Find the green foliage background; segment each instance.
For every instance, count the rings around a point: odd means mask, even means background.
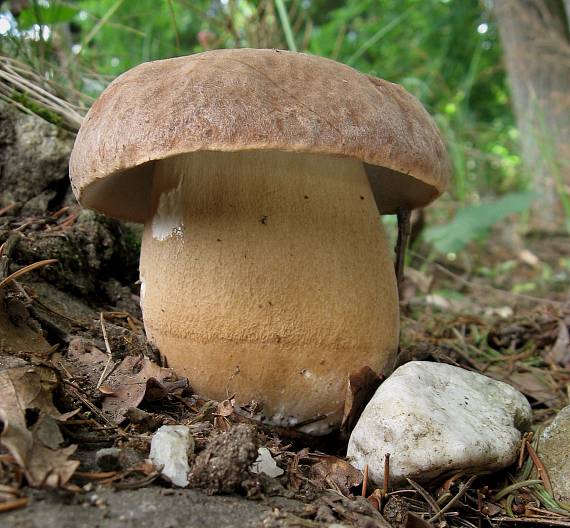
[[[1,53],[23,60],[55,85],[63,98],[86,108],[113,77],[141,62],[225,47],[295,47],[299,50],[339,60],[360,70],[403,85],[423,102],[445,134],[453,163],[454,179],[443,217],[461,205],[476,205],[486,197],[527,190],[528,183],[521,169],[517,148],[517,132],[510,107],[500,44],[493,19],[479,0],[74,0],[13,0],[1,3],[0,16],[10,23],[10,29],[0,36]],[[279,17],[279,3],[285,7],[286,18]],[[290,26],[293,42],[285,37]]]

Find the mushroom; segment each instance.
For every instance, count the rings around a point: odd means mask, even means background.
[[[262,401],[264,421],[276,425],[298,427],[311,434],[324,434],[340,425],[348,376],[364,366],[385,374],[392,368],[398,344],[399,314],[395,272],[380,216],[427,205],[445,190],[448,177],[448,160],[440,133],[420,103],[400,86],[358,72],[334,61],[306,54],[274,50],[239,49],[214,51],[139,65],[113,81],[92,106],[79,131],[71,157],[70,174],[75,195],[83,205],[112,216],[144,224],[140,266],[142,307],[146,333],[177,372],[187,375],[195,392],[217,400],[234,393],[239,402]]]

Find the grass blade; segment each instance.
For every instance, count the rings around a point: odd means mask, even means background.
[[[277,9],[282,26],[286,39],[288,47],[291,51],[297,51],[297,46],[296,46],[293,34],[287,13],[285,7],[283,0],[275,0],[275,4]]]
[[[124,0],[117,0],[107,11],[104,15],[95,25],[89,32],[85,37],[81,43],[81,51],[88,45],[107,22],[114,14],[120,7],[124,2]]]

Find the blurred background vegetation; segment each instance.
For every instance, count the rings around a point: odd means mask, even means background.
[[[142,62],[226,47],[288,48],[335,59],[370,74],[401,84],[421,100],[445,134],[453,166],[453,181],[448,195],[429,211],[429,226],[422,236],[435,251],[453,258],[468,242],[486,236],[493,225],[515,212],[521,226],[528,220],[531,204],[541,193],[521,162],[519,133],[511,106],[511,97],[492,0],[66,0],[13,0],[0,3],[0,42],[2,58],[0,97],[72,130],[77,128],[83,115],[97,95],[115,76]]]

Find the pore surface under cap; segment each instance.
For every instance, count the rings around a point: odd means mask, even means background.
[[[399,85],[366,75],[335,61],[300,53],[272,50],[238,49],[211,51],[190,56],[145,63],[123,74],[109,85],[89,111],[78,134],[70,162],[70,174],[74,191],[81,203],[110,215],[137,221],[147,220],[150,208],[150,190],[154,161],[183,153],[206,151],[276,150],[320,154],[357,159],[365,163],[380,212],[393,213],[398,206],[416,207],[425,205],[441,194],[447,185],[449,166],[442,138],[434,122],[418,101]]]

